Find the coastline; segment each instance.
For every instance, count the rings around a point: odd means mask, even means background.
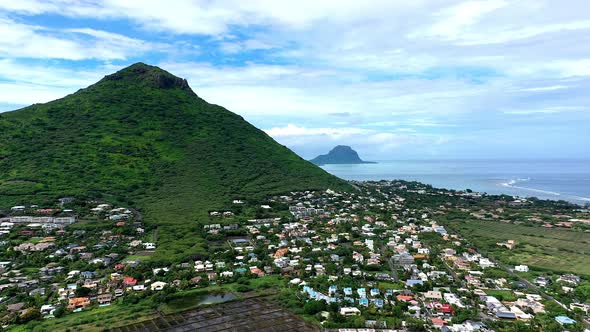
[[[536,197],[540,199],[563,200],[584,206],[590,202],[590,162],[574,160],[556,161],[541,161],[533,163],[518,160],[514,161],[432,160],[421,161],[411,160],[402,161],[380,161],[376,164],[330,164],[320,166],[325,170],[332,174],[347,180],[401,180],[421,182],[439,188],[458,190],[470,189],[478,192],[492,194],[504,194],[516,197]]]

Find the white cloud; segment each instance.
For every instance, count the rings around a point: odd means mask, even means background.
[[[289,124],[285,127],[274,127],[265,131],[271,136],[276,138],[281,137],[285,137],[296,136],[300,137],[305,136],[328,136],[331,138],[337,139],[346,136],[363,134],[369,133],[370,131],[357,128],[309,128],[297,126],[298,125]]]
[[[0,103],[10,104],[25,105],[36,103],[42,103],[61,98],[80,89],[96,82],[104,76],[117,70],[120,66],[107,65],[101,66],[88,70],[78,70],[62,68],[53,64],[26,64],[10,59],[0,59],[0,81],[2,81],[0,89]]]
[[[481,1],[466,1],[448,8],[444,8],[433,15],[439,19],[428,30],[422,33],[418,33],[417,35],[424,35],[428,37],[436,37],[450,40],[454,40],[459,38],[465,30],[469,30],[468,28],[476,23],[484,16],[490,13],[508,5],[508,2],[504,0],[483,0]],[[416,37],[417,34],[411,34],[410,37]]]
[[[117,34],[88,28],[80,29],[65,29],[61,30],[20,23],[10,19],[0,17],[0,55],[19,58],[36,58],[45,59],[49,58],[73,60],[93,59],[114,60],[121,60],[133,55],[141,54],[149,50],[152,51],[161,49],[164,45],[147,42]]]
[[[526,88],[522,88],[517,91],[524,92],[541,92],[559,90],[568,88],[568,86],[564,85],[554,85],[550,86],[534,87]]]
[[[507,110],[503,111],[504,114],[519,115],[545,114],[553,114],[567,112],[575,112],[586,111],[590,108],[581,106],[555,106],[553,107],[542,108],[536,109],[529,109]]]

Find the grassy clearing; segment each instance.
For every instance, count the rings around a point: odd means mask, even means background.
[[[490,296],[493,296],[497,298],[501,301],[516,301],[517,298],[513,292],[509,290],[485,290],[485,293]]]
[[[377,286],[381,289],[392,289],[396,290],[403,289],[405,288],[403,284],[401,283],[383,282],[379,282]]]
[[[569,272],[589,276],[590,270],[590,234],[582,232],[560,229],[550,229],[497,222],[473,221],[466,222],[453,222],[449,225],[479,247],[508,264],[525,264],[537,270],[546,270],[556,272]],[[510,250],[497,246],[495,242],[504,241],[511,239],[517,241],[517,248]]]

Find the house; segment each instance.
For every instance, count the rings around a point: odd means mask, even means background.
[[[562,282],[574,285],[577,285],[582,280],[578,276],[570,274],[560,276],[557,280],[557,282]]]
[[[332,285],[330,286],[329,287],[329,294],[335,294],[337,291],[337,286],[333,285]]]
[[[432,318],[431,320],[434,327],[436,328],[440,328],[448,324],[446,321],[440,318]]]
[[[47,315],[52,313],[56,308],[55,306],[50,304],[46,304],[41,306],[40,311],[42,315]]]
[[[551,282],[551,280],[547,277],[543,276],[539,276],[533,280],[534,283],[541,287],[547,287]]]
[[[399,301],[404,302],[408,302],[413,300],[413,296],[409,295],[397,295],[396,298]]]
[[[515,313],[510,311],[502,310],[497,310],[495,313],[497,318],[504,319],[515,319],[517,318]]]
[[[344,307],[340,308],[340,314],[343,316],[357,316],[361,313],[359,309],[354,307]]]
[[[423,294],[425,299],[434,300],[440,300],[442,299],[442,295],[440,291],[429,291]]]
[[[479,260],[479,264],[482,269],[488,268],[491,267],[495,267],[495,263],[491,262],[488,258],[482,258]]]
[[[137,284],[137,280],[135,278],[131,277],[125,277],[123,283],[126,286],[135,286]]]
[[[98,295],[97,300],[100,306],[101,305],[106,305],[111,303],[113,296],[110,294],[100,294],[102,295]]]
[[[150,285],[151,290],[155,291],[159,291],[163,289],[167,284],[167,283],[159,281],[156,281]]]
[[[520,272],[527,272],[529,271],[529,267],[526,265],[518,265],[514,267],[514,270]]]
[[[253,274],[257,275],[259,277],[263,277],[265,275],[264,271],[255,266],[251,266],[253,267],[250,267],[250,272]]]
[[[69,300],[67,308],[71,310],[80,309],[86,308],[86,307],[90,305],[90,301],[88,297],[77,297]]]
[[[134,285],[132,288],[132,290],[137,291],[144,291],[145,289],[145,285],[141,284],[142,285]]]
[[[451,315],[453,314],[454,310],[450,304],[436,304],[435,307],[436,310],[444,314]]]

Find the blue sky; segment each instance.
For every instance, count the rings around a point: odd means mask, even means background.
[[[209,102],[219,104],[240,115],[304,157],[311,158],[338,144],[352,145],[365,159],[435,159],[590,158],[590,4],[584,0],[509,0],[321,1],[222,0],[218,1],[138,1],[0,0],[0,111],[7,111],[34,103],[50,101],[72,93],[125,66],[140,61],[159,66],[188,80],[194,91]]]

